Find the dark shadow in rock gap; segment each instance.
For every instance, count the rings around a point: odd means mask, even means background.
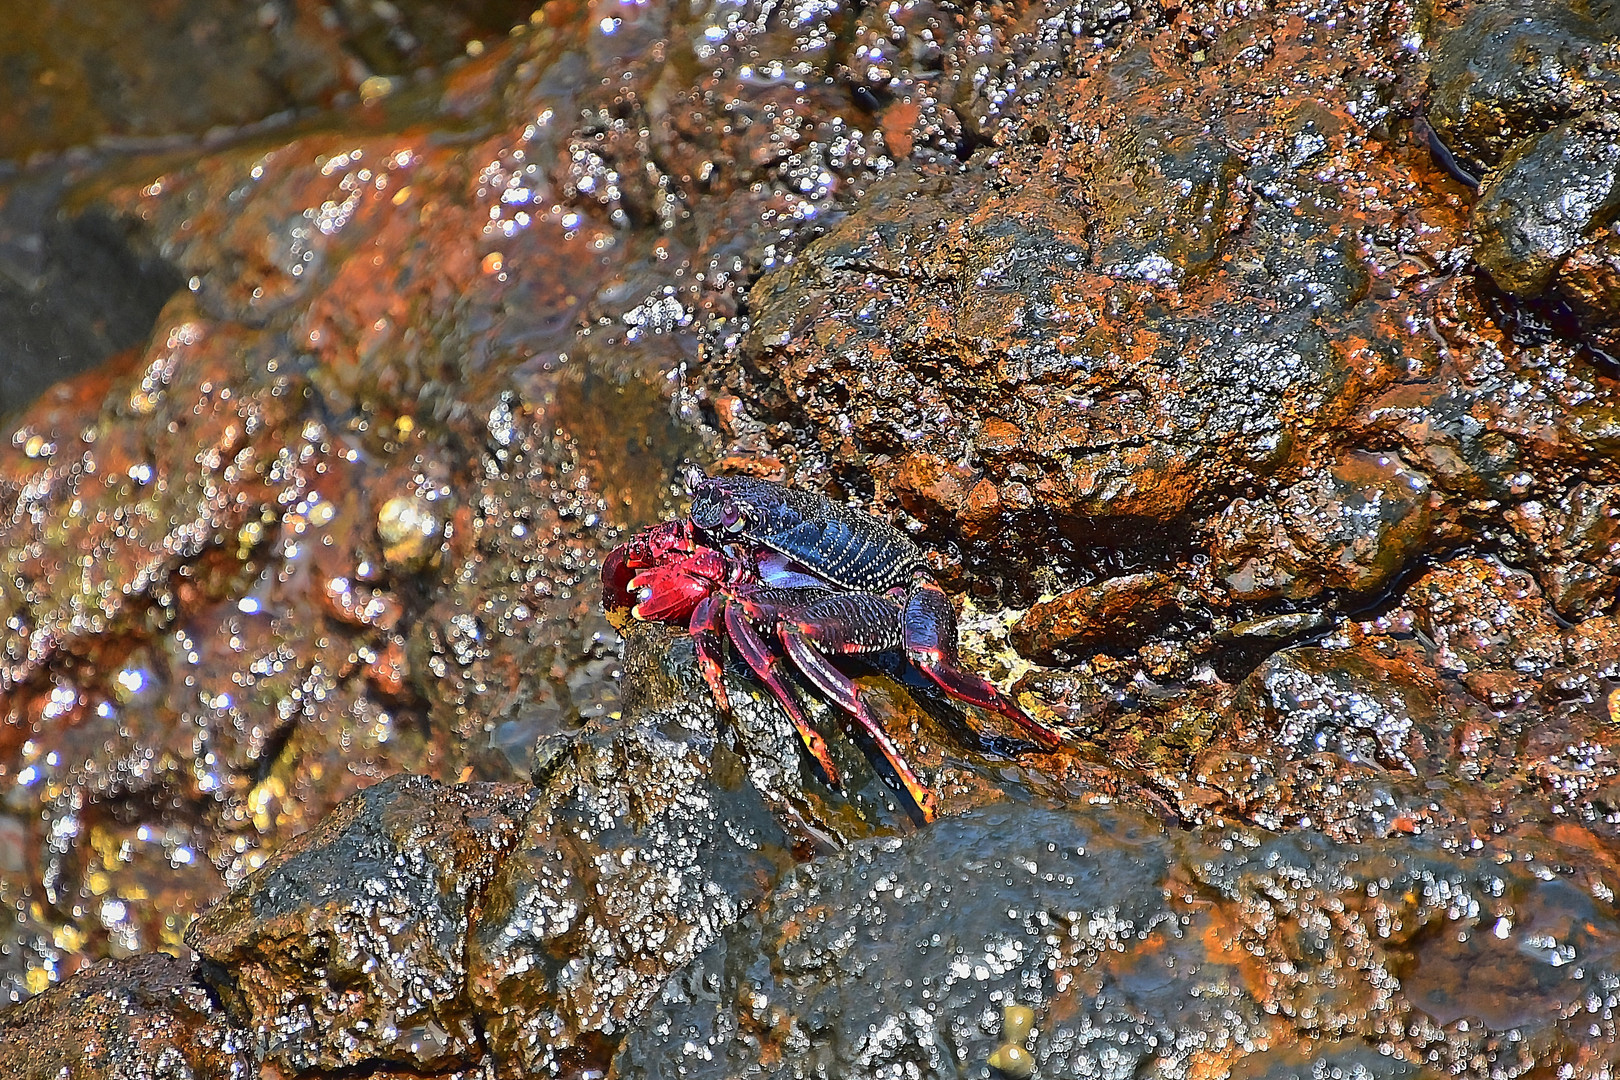
[[[58,211],[64,184],[59,176],[25,175],[0,189],[0,421],[10,421],[52,384],[99,365],[115,353],[146,342],[165,303],[186,282],[178,269],[152,253],[141,251],[129,227],[95,211],[68,218]]]

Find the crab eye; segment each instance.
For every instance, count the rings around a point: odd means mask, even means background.
[[[743,512],[734,502],[728,500],[723,506],[720,523],[727,532],[734,534],[740,533],[743,529],[745,524]]]

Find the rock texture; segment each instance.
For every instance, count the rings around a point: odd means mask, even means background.
[[[0,1071],[19,1080],[46,1080],[66,1076],[127,1077],[145,1080],[245,1080],[258,1074],[247,1041],[228,1019],[188,964],[160,953],[123,961],[101,961],[62,986],[53,988],[0,1015]]]
[[[629,656],[634,689],[625,718],[553,738],[535,764],[535,786],[472,784],[449,787],[421,777],[395,777],[364,790],[287,846],[191,927],[187,942],[203,957],[200,972],[234,1020],[236,1044],[287,1075],[327,1075],[383,1063],[421,1075],[488,1069],[498,1076],[537,1076],[591,1068],[630,1028],[662,986],[764,896],[804,855],[912,826],[903,807],[855,757],[842,793],[805,780],[796,764],[792,724],[773,702],[738,694],[732,721],[723,720],[698,689],[689,641],[651,630],[637,635]],[[957,806],[983,801],[994,791],[981,781]]]
[[[1057,813],[996,807],[966,815],[908,841],[872,842],[786,882],[763,910],[731,931],[666,990],[616,1059],[616,1076],[633,1077],[988,1075],[984,1064],[998,1041],[1003,1005],[1020,1003],[1036,1011],[1030,1052],[1041,1077],[1192,1076],[1215,1060],[1235,1075],[1508,1076],[1548,1067],[1591,1068],[1599,1045],[1615,1041],[1611,1011],[1620,979],[1611,962],[1620,929],[1611,906],[1513,861],[1457,855],[1427,841],[1361,845],[1351,851],[1296,835],[1167,833],[1153,821],[1119,810]],[[1483,967],[1499,980],[1504,1008],[1479,1012],[1472,973]],[[1553,954],[1584,957],[1573,966],[1547,964]]]
[[[192,1077],[989,1076],[992,1051],[1058,1075],[1608,1077],[1618,1064],[1615,882],[1620,880],[1620,469],[1613,11],[1604,5],[1349,3],[702,4],[556,1],[473,49],[458,28],[417,49],[399,37],[292,126],[176,133],[157,157],[123,146],[0,166],[0,260],[45,290],[89,239],[139,287],[95,309],[96,275],[56,295],[105,364],[59,383],[18,414],[0,459],[0,985],[0,1072]],[[730,661],[731,714],[717,713],[684,634],[635,625],[622,641],[597,606],[600,559],[632,529],[680,513],[686,464],[798,483],[906,529],[959,605],[964,657],[1066,737],[1050,755],[987,736],[886,657],[840,659],[943,809],[926,829],[866,744],[814,693],[804,697],[845,782],[831,788],[745,665]],[[427,8],[373,4],[344,26],[430,27]],[[1025,1042],[1000,1027],[1007,1004],[1035,1010]],[[16,261],[47,220],[66,246]]]
[[[258,1056],[294,1072],[351,1067],[381,1059],[429,1069],[467,1063],[481,1057],[480,1032],[467,1005],[467,931],[473,908],[513,842],[530,798],[524,789],[477,786],[450,790],[422,777],[403,776],[369,787],[283,849],[240,888],[193,926],[187,939],[208,963],[232,1011],[249,1018]]]

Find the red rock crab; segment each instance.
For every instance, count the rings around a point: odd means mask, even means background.
[[[689,515],[646,528],[609,553],[602,570],[605,608],[643,620],[687,625],[692,636],[702,671],[722,712],[730,711],[720,658],[722,630],[790,716],[804,744],[832,784],[840,782],[826,745],[782,681],[784,655],[801,675],[852,716],[872,738],[927,821],[936,817],[936,801],[868,710],[857,687],[828,657],[904,650],[907,660],[952,697],[1009,717],[1043,749],[1053,749],[1061,740],[982,678],[960,668],[955,613],[948,597],[927,571],[921,551],[905,536],[877,518],[845,510],[821,496],[752,477],[703,479],[695,488]]]

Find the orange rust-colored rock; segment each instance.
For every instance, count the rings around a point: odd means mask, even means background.
[[[1172,578],[1162,573],[1141,573],[1111,579],[1035,605],[1014,628],[1013,641],[1024,655],[1045,659],[1074,655],[1087,647],[1110,642],[1141,640],[1156,631],[1183,600]]]
[[[1364,595],[1385,587],[1430,541],[1437,498],[1428,477],[1389,454],[1353,453],[1268,500],[1237,499],[1218,517],[1212,553],[1217,570],[1234,596],[1244,600],[1303,599],[1330,589]]]
[[[943,515],[947,521],[963,512],[968,504],[970,491],[974,486],[974,473],[935,454],[920,452],[906,455],[889,478],[889,482],[908,511],[920,518],[927,519]]]

